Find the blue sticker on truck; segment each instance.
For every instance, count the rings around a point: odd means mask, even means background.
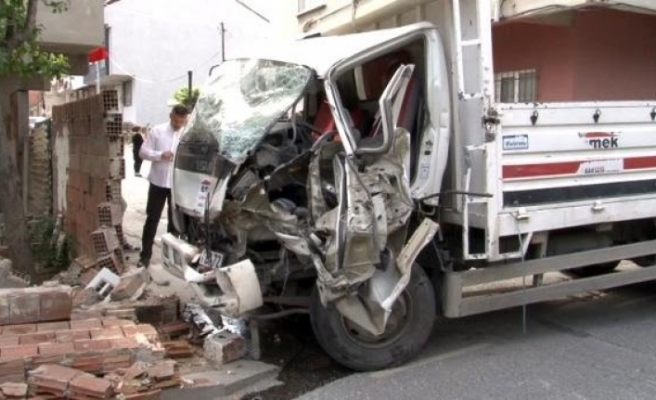
[[[503,136],[502,141],[503,150],[527,150],[529,147],[529,140],[528,135],[510,135],[506,136]]]

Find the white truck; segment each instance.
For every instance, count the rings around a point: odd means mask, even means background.
[[[179,235],[163,236],[163,257],[166,268],[187,280],[206,307],[218,308],[224,316],[260,318],[307,311],[319,343],[334,360],[354,370],[382,369],[403,363],[419,351],[429,337],[436,315],[455,318],[654,279],[656,251],[656,107],[654,102],[495,104],[489,1],[476,1],[465,11],[458,0],[441,0],[446,12],[436,21],[349,35],[311,38],[288,43],[275,43],[219,65],[203,90],[175,156],[172,195]],[[622,259],[634,261],[615,270]]]

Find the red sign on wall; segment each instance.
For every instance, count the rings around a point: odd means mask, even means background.
[[[88,59],[90,63],[99,62],[99,61],[107,59],[108,55],[107,49],[104,47],[98,47],[90,52],[88,56]]]

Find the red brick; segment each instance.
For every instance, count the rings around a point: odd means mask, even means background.
[[[0,356],[3,360],[10,359],[27,357],[34,356],[38,355],[38,347],[35,345],[23,345],[25,346],[11,347],[4,347],[0,349]]]
[[[11,382],[16,383],[24,383],[25,381],[25,373],[20,374],[8,375],[0,376],[0,383],[7,383]],[[48,399],[43,399],[36,397],[29,397],[30,400],[50,400]]]
[[[93,339],[91,340],[77,340],[73,343],[75,343],[75,348],[77,351],[100,350],[110,349],[110,344],[109,340],[105,339]]]
[[[90,376],[86,374],[81,374],[71,380],[69,386],[72,398],[76,398],[85,396],[93,398],[105,399],[109,399],[113,392],[113,390],[111,382],[107,380]]]
[[[138,324],[140,325],[136,325],[138,333],[145,335],[149,340],[154,341],[158,339],[158,333],[155,328],[151,325],[145,324]]]
[[[105,354],[100,355],[96,353],[75,353],[77,354],[67,356],[70,361],[69,362],[70,367],[83,371],[96,374],[103,372],[103,365]]]
[[[102,321],[102,325],[105,327],[122,326],[131,325],[131,326],[135,325],[134,321],[125,319],[113,318],[103,318]]]
[[[124,337],[123,331],[122,331],[120,326],[114,326],[116,327],[111,327],[100,329],[91,329],[90,334],[92,339],[119,339]]]
[[[75,352],[75,348],[74,343],[43,343],[38,346],[38,350],[40,355],[55,355],[66,354]]]
[[[124,326],[122,327],[125,337],[133,337],[139,334],[144,335],[147,339],[152,341],[157,340],[158,336],[157,332],[153,326],[148,324],[138,324],[140,325],[128,326]]]
[[[131,353],[126,349],[120,349],[124,351],[120,351],[115,354],[105,355],[103,362],[103,371],[113,371],[119,368],[129,368],[133,363],[133,357]]]
[[[112,339],[108,340],[110,341],[111,348],[118,349],[132,349],[141,347],[140,343],[133,337],[129,338]]]
[[[23,383],[19,384],[11,383],[6,383],[8,384],[3,384],[0,390],[7,398],[14,399],[23,399],[27,397],[27,389],[28,389],[27,385]]]
[[[46,322],[37,324],[37,331],[39,332],[43,332],[58,331],[71,329],[68,321],[60,321],[58,322]]]
[[[37,324],[24,324],[22,325],[12,325],[4,326],[3,331],[3,336],[13,334],[17,335],[21,334],[36,333],[37,331]]]
[[[72,330],[60,331],[56,331],[56,341],[62,343],[69,342],[73,342],[76,340],[86,339],[90,339],[89,329],[70,329]]]
[[[77,320],[70,320],[70,328],[74,330],[81,329],[97,329],[102,328],[102,324],[101,319],[97,318],[91,318],[93,319]]]
[[[5,297],[0,297],[0,325],[6,325],[10,324],[10,311],[9,302],[7,298]]]
[[[179,321],[177,322],[158,327],[158,329],[161,333],[172,336],[180,336],[189,333],[190,329],[190,325],[185,322]]]
[[[37,322],[40,320],[40,293],[19,293],[9,296],[10,317],[9,318],[11,324],[23,324]]]
[[[128,338],[133,337],[139,333],[136,325],[127,325],[121,327],[125,337]]]
[[[21,335],[19,337],[19,344],[23,345],[27,345],[43,343],[49,342],[55,339],[55,332],[43,332],[41,333],[36,333]]]
[[[126,300],[131,298],[136,295],[145,283],[143,275],[139,273],[121,277],[119,284],[114,288],[111,294],[111,300],[116,301]]]
[[[72,307],[72,300],[69,294],[64,292],[48,292],[40,294],[40,306],[41,316],[40,321],[51,321],[66,320],[70,319]]]
[[[0,336],[0,347],[5,347],[18,346],[19,344],[19,335],[2,335],[4,336]]]
[[[30,392],[41,392],[45,390],[49,392],[56,392],[63,393],[68,387],[71,380],[82,374],[80,371],[74,369],[56,365],[43,365],[29,373],[28,381],[30,388]]]
[[[29,369],[33,369],[38,367],[42,365],[51,364],[55,364],[60,365],[64,362],[65,356],[64,354],[54,354],[52,355],[40,355],[34,356],[30,358],[30,365]]]
[[[25,361],[21,358],[16,359],[8,360],[0,360],[0,376],[4,377],[4,376],[20,374],[24,375],[25,371]]]

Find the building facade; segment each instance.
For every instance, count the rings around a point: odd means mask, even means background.
[[[119,91],[123,110],[124,120],[138,125],[152,125],[163,122],[167,117],[174,93],[179,89],[188,85],[188,71],[192,71],[192,86],[201,87],[207,79],[210,68],[232,55],[237,48],[266,40],[278,35],[275,18],[276,10],[274,2],[257,0],[220,1],[212,0],[170,0],[163,7],[161,0],[141,0],[137,1],[118,1],[105,7],[105,41],[110,57],[101,69],[101,84],[103,88],[111,88]],[[91,86],[95,85],[96,71],[91,67],[84,82]]]
[[[610,2],[602,0],[489,0],[491,10],[493,55],[497,100],[503,102],[548,102],[630,100],[656,99],[656,82],[653,78],[656,68],[656,3],[642,0],[621,0]],[[421,21],[429,21],[437,24],[440,31],[446,28],[439,25],[440,15],[448,11],[444,6],[454,0],[297,0],[297,8],[293,11],[297,35],[336,34],[395,27]],[[475,0],[459,0],[462,8],[471,7]]]

